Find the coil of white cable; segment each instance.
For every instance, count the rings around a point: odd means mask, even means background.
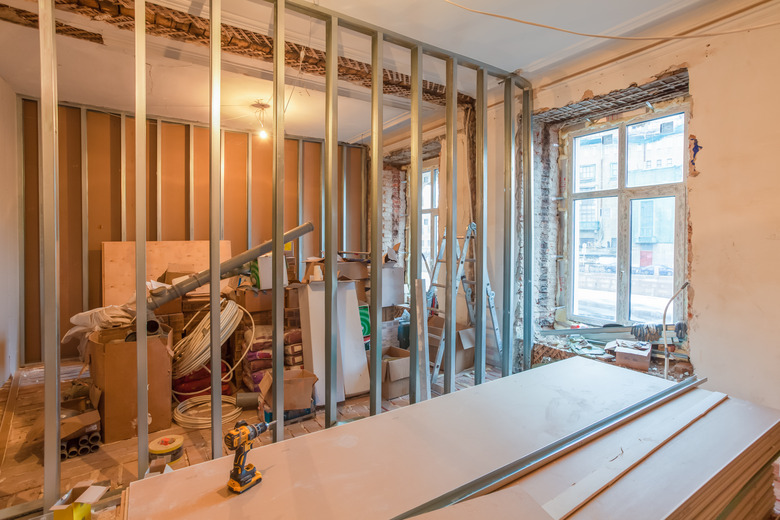
[[[211,396],[206,395],[192,397],[181,403],[176,407],[173,413],[173,417],[176,423],[185,428],[196,429],[207,428],[211,426],[210,409]],[[222,416],[222,423],[234,423],[239,417],[243,410],[236,406],[236,401],[235,397],[222,395],[222,402],[223,411]],[[202,409],[200,414],[195,415],[194,413],[198,407]],[[224,409],[227,405],[228,409]]]

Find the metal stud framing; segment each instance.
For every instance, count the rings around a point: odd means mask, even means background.
[[[88,219],[88,165],[87,156],[88,152],[87,133],[87,110],[82,107],[80,113],[81,177],[81,228],[82,250],[82,311],[88,310],[89,305],[88,301],[89,297],[88,254],[88,238],[89,234]]]
[[[487,75],[481,67],[477,72],[476,113],[476,207],[475,223],[477,227],[475,249],[476,262],[475,266],[476,274],[475,323],[475,362],[474,381],[475,385],[483,383],[485,378],[486,358],[486,294],[487,268],[486,261],[487,239],[487,207],[485,200],[487,188]]]
[[[372,151],[371,158],[371,242],[370,253],[371,267],[370,318],[371,322],[370,357],[370,414],[375,415],[381,412],[381,388],[382,324],[381,318],[382,308],[382,182],[383,167],[382,146],[383,112],[382,108],[383,90],[383,49],[384,37],[382,32],[377,31],[372,36],[372,48],[371,127],[372,131],[371,142]]]
[[[336,256],[338,241],[338,220],[336,199],[338,191],[337,173],[338,169],[338,140],[337,93],[338,21],[337,17],[330,17],[326,22],[326,122],[324,152],[324,221],[325,279],[325,384],[326,388],[325,403],[325,427],[335,426],[337,422],[337,318],[338,314],[337,303],[337,276]]]
[[[409,278],[411,287],[422,276],[421,247],[421,203],[420,196],[422,188],[422,123],[420,115],[422,100],[422,66],[423,56],[421,47],[417,46],[411,50],[411,159],[408,182],[409,182],[410,244]],[[420,382],[428,379],[427,374],[420,374],[417,313],[419,305],[426,306],[425,300],[419,301],[416,290],[411,290],[410,348],[410,403],[416,403],[421,399]]]
[[[188,156],[189,160],[187,173],[188,177],[188,227],[187,231],[188,235],[188,240],[195,240],[195,153],[194,138],[195,126],[191,122],[188,126]]]
[[[304,170],[304,139],[297,139],[298,144],[297,179],[297,225],[303,224]],[[302,249],[303,243],[303,239],[298,239],[295,243],[296,272],[298,279],[302,279],[303,259],[303,254]]]
[[[411,241],[410,280],[420,278],[420,224],[422,61],[423,53],[447,61],[447,227],[449,234],[447,257],[445,392],[453,391],[456,299],[454,250],[457,208],[457,66],[465,66],[477,70],[477,269],[478,291],[476,384],[484,381],[484,305],[486,214],[486,94],[488,74],[506,80],[504,142],[505,224],[503,336],[504,340],[503,375],[511,373],[513,334],[515,196],[514,85],[524,89],[522,126],[524,205],[524,361],[529,362],[533,336],[532,309],[532,241],[533,235],[531,119],[532,109],[530,83],[495,67],[442,50],[299,0],[274,0],[274,42],[284,42],[284,13],[287,8],[326,21],[326,133],[321,156],[322,202],[320,247],[325,251],[326,427],[336,425],[337,280],[335,260],[340,232],[346,241],[346,230],[338,228],[338,191],[337,74],[337,46],[339,25],[372,36],[372,147],[370,175],[372,231],[371,235],[372,283],[372,366],[379,366],[381,347],[381,268],[382,82],[382,47],[385,40],[412,50],[412,159],[410,171]],[[54,0],[39,0],[41,63],[41,154],[42,340],[45,377],[44,508],[59,499],[59,361],[58,284],[57,99]],[[273,228],[274,280],[273,312],[275,353],[274,380],[283,381],[281,345],[284,257],[282,239],[284,176],[284,55],[275,48],[274,67],[274,224]],[[219,240],[223,234],[223,144],[220,116],[221,42],[219,37],[210,40],[209,204],[209,267],[216,272],[219,265]],[[136,291],[144,292],[147,201],[146,148],[145,24],[136,25],[136,130]],[[139,475],[146,470],[148,432],[145,427],[147,414],[145,309],[140,305],[138,325],[138,375]],[[86,108],[81,108],[82,165],[82,231],[84,267],[83,306],[87,308],[88,284],[86,254],[88,229]],[[222,456],[220,370],[212,370],[211,408],[212,457]],[[219,276],[210,281],[212,367],[220,364],[219,325]],[[162,120],[156,120],[157,149],[155,210],[157,218],[156,238],[161,240],[161,156]],[[194,124],[189,126],[189,238],[194,240]],[[251,246],[252,137],[248,134],[247,171],[247,245]],[[211,35],[221,34],[221,0],[209,0]],[[371,374],[371,414],[381,411],[381,384],[378,373]],[[302,219],[303,140],[299,140],[299,223]],[[125,160],[123,156],[122,233],[126,236]],[[419,376],[412,374],[411,402],[419,400]],[[276,391],[274,402],[275,413],[283,409],[283,391]],[[143,20],[146,4],[141,0],[135,6],[136,17]],[[279,420],[273,430],[276,441],[282,438],[283,422]],[[361,229],[361,249],[367,248],[365,222]],[[122,154],[125,146],[125,119],[122,115]],[[421,303],[412,297],[413,311]],[[300,267],[301,247],[296,256]],[[414,323],[411,337],[417,338]]]
[[[503,346],[502,355],[502,377],[512,374],[514,339],[515,261],[515,239],[514,235],[516,210],[515,205],[515,135],[514,82],[508,79],[504,84],[504,233],[503,272],[503,301],[502,316],[503,320],[502,341]]]
[[[135,216],[136,235],[135,240],[135,285],[136,295],[144,295],[137,298],[136,322],[137,414],[137,426],[138,476],[144,475],[148,466],[148,453],[149,435],[147,419],[148,410],[147,315],[147,308],[145,304],[146,286],[146,209],[147,203],[146,186],[146,41],[145,0],[136,0],[135,5],[135,131],[135,191],[136,195]],[[122,120],[123,150],[126,120],[123,115]],[[158,157],[162,154],[158,148]],[[127,230],[123,225],[123,234]],[[125,162],[123,157],[123,172]]]
[[[285,34],[285,0],[275,0],[274,11],[273,90],[274,94],[273,113],[273,194],[272,210],[273,214],[272,237],[272,318],[273,330],[272,334],[273,354],[272,376],[274,381],[273,404],[273,416],[276,421],[273,427],[273,437],[276,442],[284,439],[284,386],[283,382],[284,360],[283,328],[284,310],[284,296],[283,275],[286,268],[284,253],[283,227],[284,217],[284,181],[285,177],[284,160],[284,102],[285,76],[284,50]]]
[[[209,267],[212,273],[219,273],[219,242],[221,237],[222,219],[222,182],[221,177],[222,153],[220,124],[221,94],[220,90],[221,80],[221,0],[209,0],[210,28],[210,109],[209,132]],[[221,395],[221,356],[220,331],[220,276],[211,276],[210,280],[211,364],[211,448],[212,458],[222,457],[222,418]],[[158,137],[161,132],[158,124]]]
[[[252,163],[253,159],[252,152],[253,137],[251,132],[246,134],[247,140],[246,171],[246,200],[247,216],[246,220],[247,226],[247,249],[252,249],[252,171],[253,173]],[[300,219],[297,225],[301,224]]]
[[[159,117],[156,121],[156,169],[155,176],[156,192],[155,203],[156,225],[156,232],[155,239],[159,241],[163,240],[162,233],[162,128],[163,122]]]
[[[126,117],[124,113],[120,115],[120,234],[122,242],[127,240],[127,159]]]
[[[59,297],[58,210],[58,125],[57,64],[55,40],[54,0],[39,0],[39,22],[41,85],[41,158],[39,174],[40,178],[41,247],[41,342],[43,349],[44,373],[44,415],[46,426],[44,434],[44,510],[47,511],[59,499],[60,475],[59,445],[60,441],[60,370],[59,311],[58,307]]]
[[[532,142],[532,91],[524,88],[523,95],[522,118],[522,132],[523,202],[523,235],[524,239],[523,256],[524,273],[523,282],[523,370],[530,369],[534,336],[533,309],[533,256],[534,222],[533,199],[534,187],[532,167],[533,155]]]

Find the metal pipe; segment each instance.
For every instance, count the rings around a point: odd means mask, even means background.
[[[455,351],[457,342],[456,331],[457,299],[456,279],[457,269],[456,247],[457,243],[457,113],[457,71],[458,63],[455,58],[447,58],[446,63],[446,169],[447,185],[446,270],[445,304],[446,308],[444,338],[445,343],[444,362],[444,393],[454,392],[455,368]]]
[[[338,105],[337,93],[338,73],[338,18],[331,17],[326,20],[326,120],[324,152],[325,156],[324,167],[324,219],[325,297],[324,301],[325,309],[325,422],[326,429],[337,424],[337,336],[338,328],[337,319],[338,315],[337,300],[337,272],[336,257],[338,238],[338,208],[336,202],[338,190],[338,119],[337,115]]]
[[[146,209],[147,205],[146,184],[146,40],[145,0],[135,0],[135,116],[135,216],[135,288],[137,296],[146,294]],[[136,313],[136,359],[137,381],[137,426],[138,476],[144,475],[148,466],[148,371],[147,348],[147,308],[143,305],[138,305]],[[123,116],[122,126],[124,131],[125,120]]]
[[[532,89],[524,89],[523,94],[522,119],[522,145],[523,189],[523,272],[523,370],[531,369],[532,352],[534,340],[534,323],[533,319],[534,301],[533,293],[534,265],[534,182],[533,169],[532,100]]]
[[[370,253],[371,267],[370,316],[371,324],[370,355],[370,415],[381,414],[381,395],[382,319],[382,204],[382,182],[383,170],[382,147],[383,113],[383,52],[384,34],[378,31],[371,35],[372,46],[371,124],[371,217],[371,242]]]
[[[515,261],[515,155],[514,120],[515,116],[513,82],[508,78],[504,85],[504,240],[503,263],[503,301],[502,316],[503,320],[502,349],[502,376],[505,377],[513,373],[513,357],[515,333],[514,328],[515,276]]]
[[[221,135],[220,127],[221,121],[221,0],[209,0],[210,28],[209,46],[210,66],[210,97],[209,150],[210,165],[209,174],[209,272],[215,272],[220,269],[219,256],[219,243],[221,235],[222,213],[221,194],[222,190],[221,173],[222,158]],[[222,456],[222,433],[221,372],[217,367],[221,367],[220,312],[220,285],[218,277],[210,276],[210,310],[211,376],[211,452],[213,460]]]
[[[536,333],[541,336],[554,336],[577,335],[584,335],[610,333],[631,333],[631,327],[625,326],[618,326],[614,327],[591,327],[575,329],[563,329],[541,330]],[[674,330],[674,325],[668,325],[666,330]]]
[[[273,354],[272,373],[274,390],[272,407],[274,420],[273,431],[274,443],[284,440],[284,293],[283,276],[286,268],[283,231],[284,215],[285,167],[284,103],[285,99],[285,0],[276,0],[273,7],[274,27],[273,66],[273,138],[273,173],[272,228],[272,336]]]
[[[694,376],[642,400],[533,452],[442,495],[393,518],[392,520],[401,520],[432,511],[492,492],[553,461],[600,436],[605,434],[706,382],[706,378],[698,379]]]
[[[487,108],[487,75],[484,69],[480,68],[477,72],[476,113],[476,211],[475,219],[476,229],[475,257],[476,282],[475,307],[475,360],[474,385],[484,383],[486,366],[486,298],[487,266],[486,261],[487,239],[487,207],[485,200],[487,189]]]
[[[411,140],[410,147],[411,157],[408,180],[410,203],[410,242],[409,275],[410,285],[414,288],[411,292],[411,313],[409,337],[410,341],[410,403],[413,404],[420,401],[421,393],[420,385],[423,380],[427,380],[427,374],[421,374],[419,359],[419,344],[418,340],[419,330],[417,318],[418,306],[426,304],[425,299],[419,300],[415,282],[422,277],[421,256],[421,222],[422,218],[420,194],[422,189],[422,119],[421,115],[422,99],[422,74],[423,56],[421,47],[417,46],[411,50]]]
[[[147,306],[151,311],[166,303],[184,295],[193,290],[211,281],[211,268],[192,275],[169,288],[160,288],[150,291],[149,297],[147,301]],[[244,252],[218,265],[218,270],[221,278],[232,276],[236,270],[260,256],[272,251],[272,241],[267,241],[249,250]],[[288,243],[313,230],[313,225],[310,221],[285,233],[283,237],[283,243]]]
[[[39,0],[39,24],[41,84],[41,154],[40,173],[41,285],[41,341],[44,366],[44,415],[46,426],[44,436],[44,512],[48,510],[59,498],[60,484],[60,365],[59,314],[58,309],[59,297],[58,206],[58,113],[57,66],[55,32],[54,0]]]

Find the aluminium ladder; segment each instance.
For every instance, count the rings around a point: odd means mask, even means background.
[[[476,224],[472,222],[467,228],[465,236],[457,237],[454,243],[456,262],[456,280],[453,289],[456,293],[461,282],[464,286],[464,292],[469,318],[473,324],[475,320],[475,311],[476,301],[473,288],[477,281],[467,279],[464,272],[464,266],[465,262],[476,263],[476,259],[468,254],[472,239],[476,237]],[[447,263],[444,258],[446,247],[447,233],[445,228],[434,265],[431,275],[431,283],[426,295],[426,309],[440,316],[444,314],[440,309],[432,307],[434,297],[438,288],[446,288],[446,285],[437,282],[441,264]],[[500,356],[502,350],[501,335],[498,325],[498,320],[495,305],[495,293],[492,288],[486,271],[486,288],[487,304],[490,314],[495,341]],[[445,343],[445,330],[442,330],[441,337],[429,333],[429,336],[439,340],[439,344],[430,383],[434,384],[439,372],[443,358]],[[463,240],[463,246],[459,244],[458,240]]]

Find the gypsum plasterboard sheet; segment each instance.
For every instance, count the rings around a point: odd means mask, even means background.
[[[434,498],[673,385],[668,381],[578,357],[573,358],[356,422],[251,450],[248,460],[263,472],[263,483],[241,495],[232,495],[225,489],[233,458],[229,456],[130,484],[129,519],[227,518],[236,515],[248,517],[262,510],[264,518],[383,519],[393,517]]]
[[[729,398],[691,425],[574,513],[571,518],[583,519],[628,518],[666,518],[683,511],[693,515],[696,506],[683,509],[683,504],[697,497],[707,496],[706,501],[720,511],[741,488],[780,448],[780,412],[743,401]],[[696,389],[655,410],[520,479],[494,494],[501,493],[512,487],[519,487],[541,504],[547,503],[598,467],[621,455],[621,450],[639,437],[652,439],[654,424],[667,418],[670,414],[710,393],[701,389]],[[724,483],[719,492],[712,489],[719,481]],[[747,456],[753,460],[744,465],[742,459]]]

